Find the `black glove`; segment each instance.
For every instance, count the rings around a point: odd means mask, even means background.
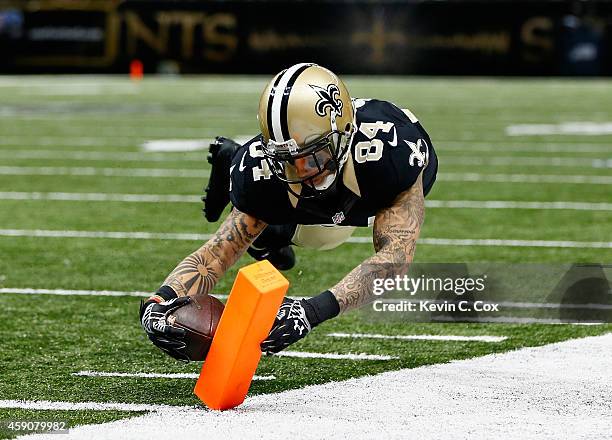
[[[294,343],[305,337],[312,329],[325,320],[335,317],[339,314],[339,305],[333,294],[329,290],[316,297],[300,300],[284,299],[278,312],[271,330],[268,336],[261,344],[261,351],[267,353],[277,353]]]
[[[188,363],[189,359],[185,352],[186,344],[184,340],[185,334],[185,330],[168,324],[167,318],[172,312],[188,303],[192,299],[188,296],[178,298],[174,293],[174,298],[168,299],[168,294],[164,295],[159,293],[148,300],[141,302],[140,309],[140,318],[141,324],[149,339],[159,348],[174,358]]]

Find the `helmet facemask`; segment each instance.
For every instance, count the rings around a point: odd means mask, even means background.
[[[354,124],[348,124],[345,131],[338,130],[335,113],[332,109],[330,116],[331,131],[327,134],[312,141],[306,142],[304,146],[300,148],[293,138],[283,143],[278,143],[271,139],[263,149],[264,154],[271,170],[281,181],[285,182],[290,193],[299,198],[311,198],[320,197],[328,193],[335,185],[348,156],[349,147],[354,133]],[[301,191],[295,191],[291,185],[301,185]]]

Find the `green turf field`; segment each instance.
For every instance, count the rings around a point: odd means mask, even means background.
[[[236,77],[151,78],[135,84],[121,77],[2,77],[0,85],[0,288],[136,291],[154,291],[176,263],[202,243],[197,240],[34,237],[34,231],[142,232],[207,234],[218,226],[204,222],[198,200],[208,168],[205,151],[155,153],[143,151],[143,142],[162,139],[205,139],[220,135],[231,137],[257,134],[257,100],[268,78]],[[412,110],[427,129],[438,152],[440,178],[427,199],[438,201],[586,202],[598,205],[592,209],[427,208],[422,238],[524,240],[579,242],[575,247],[448,245],[418,244],[416,262],[511,262],[612,263],[612,207],[612,134],[568,134],[508,136],[506,128],[514,124],[611,123],[611,81],[376,78],[348,77],[345,81],[354,96],[385,99]],[[192,379],[74,377],[80,371],[174,373],[199,371],[199,364],[182,365],[166,357],[149,343],[139,326],[137,297],[30,295],[2,293],[0,400],[143,403],[177,405],[196,405]],[[322,353],[364,353],[393,356],[391,360],[355,360],[264,358],[257,375],[275,375],[275,380],[254,382],[251,393],[266,393],[389,370],[430,364],[608,332],[612,326],[485,324],[410,324],[370,322],[355,312],[324,324],[291,349]],[[352,243],[328,252],[298,251],[298,266],[285,274],[291,283],[290,295],[313,295],[326,289],[373,252],[371,245]],[[132,415],[126,411],[43,411],[0,408],[0,419],[63,419],[75,424],[102,422]],[[508,336],[504,342],[404,341],[330,338],[329,332]],[[138,202],[63,200],[33,200],[35,193],[177,195],[192,197],[193,202]],[[509,182],[508,175],[561,176],[561,182]],[[456,177],[468,173],[495,176],[498,181],[465,181]],[[214,291],[227,294],[236,273],[233,268]],[[0,429],[0,438],[13,436],[10,431]],[[355,234],[366,237],[372,232],[366,229]],[[238,266],[250,263],[250,257],[243,257]]]

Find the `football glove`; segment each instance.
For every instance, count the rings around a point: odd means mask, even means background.
[[[268,336],[261,344],[261,351],[268,353],[277,353],[306,336],[311,331],[312,326],[306,315],[305,307],[305,300],[293,300],[285,298],[277,314],[271,330]]]
[[[285,298],[282,303],[270,332],[266,339],[261,344],[261,350],[268,354],[277,353],[303,338],[315,327],[322,322],[339,315],[339,305],[335,297],[329,290],[313,298],[298,300]]]
[[[162,297],[155,295],[145,302],[141,302],[140,309],[140,322],[149,339],[159,348],[174,358],[188,363],[189,359],[185,352],[186,344],[184,340],[186,330],[169,325],[166,318],[175,310],[189,303],[191,297],[177,297],[163,301]]]

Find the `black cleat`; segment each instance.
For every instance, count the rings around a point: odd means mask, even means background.
[[[230,201],[229,192],[230,180],[229,175],[229,171],[234,153],[240,148],[239,144],[230,139],[219,136],[217,136],[214,142],[210,144],[207,160],[211,165],[211,170],[208,183],[204,190],[204,196],[201,198],[204,203],[203,212],[206,219],[210,222],[216,222],[220,217],[223,211]]]
[[[250,256],[259,261],[266,259],[276,268],[283,271],[291,269],[295,264],[295,254],[291,246],[287,246],[277,249],[259,249],[251,246],[246,250]]]

